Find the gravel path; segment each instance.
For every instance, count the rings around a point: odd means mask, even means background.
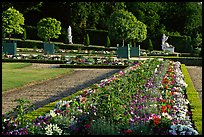
[[[189,74],[196,90],[198,91],[200,99],[201,99],[201,103],[202,101],[202,66],[186,66]]]
[[[65,75],[59,78],[52,79],[48,81],[41,83],[33,85],[28,86],[21,89],[20,89],[2,94],[2,114],[4,114],[15,108],[17,104],[14,100],[17,99],[21,98],[25,98],[31,101],[31,103],[35,105],[35,109],[43,106],[49,103],[57,100],[67,96],[77,91],[87,87],[90,86],[95,83],[99,83],[100,81],[101,80],[119,71],[119,69],[75,69],[73,73]],[[55,65],[42,64],[34,64],[33,67],[56,67],[56,63]]]

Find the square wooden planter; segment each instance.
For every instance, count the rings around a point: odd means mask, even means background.
[[[6,41],[2,41],[2,44],[3,50],[2,50],[4,54],[11,55],[16,55],[17,51],[17,42],[15,41],[8,41],[10,42]]]
[[[44,43],[44,54],[54,54],[55,52],[55,45],[53,44],[44,42],[43,45]]]

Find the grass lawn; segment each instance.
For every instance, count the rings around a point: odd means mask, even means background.
[[[51,78],[67,73],[70,73],[74,70],[72,69],[62,68],[58,69],[54,68],[29,68],[27,67],[31,65],[31,63],[2,63],[2,92],[15,88],[20,87],[33,82],[45,80]]]

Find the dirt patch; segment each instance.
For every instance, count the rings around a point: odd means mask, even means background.
[[[35,105],[35,109],[43,106],[49,103],[68,96],[73,93],[89,86],[90,86],[95,83],[99,83],[100,81],[101,80],[106,78],[119,71],[119,69],[74,69],[74,72],[70,74],[65,75],[59,78],[55,78],[48,81],[42,82],[38,84],[32,85],[26,87],[2,94],[2,114],[4,114],[15,108],[17,104],[13,101],[16,99],[23,98],[27,99],[31,101],[31,103]],[[39,64],[35,64],[31,67],[55,67],[58,65],[51,65],[46,64],[41,65]]]
[[[200,66],[186,66],[187,69],[193,83],[195,88],[199,94],[199,96],[201,100],[202,103],[202,67]]]

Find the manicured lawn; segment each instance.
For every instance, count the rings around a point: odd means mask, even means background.
[[[3,92],[7,90],[19,87],[33,82],[40,81],[55,77],[61,75],[61,74],[70,73],[72,72],[72,69],[62,68],[58,69],[54,68],[29,68],[27,67],[31,65],[31,63],[2,63],[2,90]]]

